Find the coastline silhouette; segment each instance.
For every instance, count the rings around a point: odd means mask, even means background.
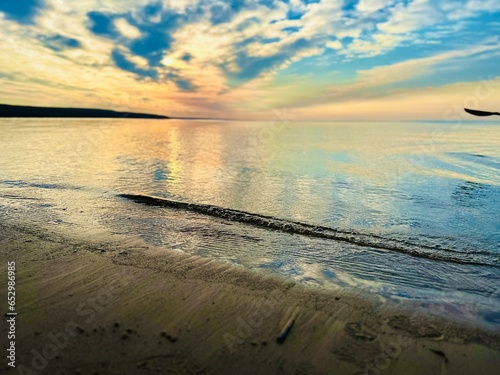
[[[160,115],[128,112],[120,112],[109,110],[96,109],[78,108],[68,108],[46,107],[22,106],[0,104],[0,118],[73,118],[125,118],[148,119],[169,119],[169,117]]]

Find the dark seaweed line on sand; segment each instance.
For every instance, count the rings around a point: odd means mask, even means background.
[[[213,205],[190,203],[142,195],[128,194],[121,194],[117,196],[139,203],[152,206],[164,207],[198,213],[271,230],[276,230],[282,232],[345,242],[359,246],[399,252],[418,257],[434,260],[497,267],[494,265],[472,259],[459,259],[449,254],[460,252],[454,250],[422,245],[417,245],[402,241],[384,238],[376,235],[369,235],[353,232],[349,232],[327,227],[281,219],[269,216],[228,209]],[[463,257],[467,253],[460,253]]]

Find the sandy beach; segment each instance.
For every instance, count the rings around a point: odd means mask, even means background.
[[[500,333],[414,313],[403,306],[399,309],[390,308],[370,297],[307,287],[285,280],[248,271],[243,268],[180,252],[154,248],[138,239],[126,238],[107,240],[106,233],[80,233],[68,237],[56,231],[39,230],[32,226],[10,225],[3,223],[0,246],[2,262],[15,261],[17,297],[16,369],[2,366],[8,373],[36,374],[300,374],[495,374],[500,364]],[[277,342],[278,335],[288,328],[283,343]],[[7,326],[2,324],[2,337],[6,336]]]
[[[131,374],[226,375],[500,375],[500,42],[500,1],[456,0],[267,0],[249,1],[163,0],[121,1],[0,0],[0,306],[5,319],[0,326],[0,375],[126,375]]]

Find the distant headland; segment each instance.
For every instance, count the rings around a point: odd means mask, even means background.
[[[138,113],[126,112],[120,112],[108,110],[79,108],[66,108],[44,107],[22,106],[0,104],[0,118],[123,118],[146,119],[169,119],[169,117],[159,115]]]

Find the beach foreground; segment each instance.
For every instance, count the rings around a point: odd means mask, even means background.
[[[5,359],[1,367],[9,373],[32,374],[148,374],[152,373],[197,374],[495,374],[500,366],[500,333],[416,314],[406,310],[383,307],[381,302],[357,295],[309,288],[292,282],[246,271],[242,268],[179,252],[156,249],[138,239],[122,238],[110,240],[104,233],[80,233],[75,236],[4,223],[0,229],[3,234],[0,244],[2,264],[15,260],[17,297],[16,370],[8,367]],[[278,334],[293,322],[283,343],[277,343]],[[7,337],[7,327],[4,323],[1,337]],[[2,339],[2,350],[6,344]]]

